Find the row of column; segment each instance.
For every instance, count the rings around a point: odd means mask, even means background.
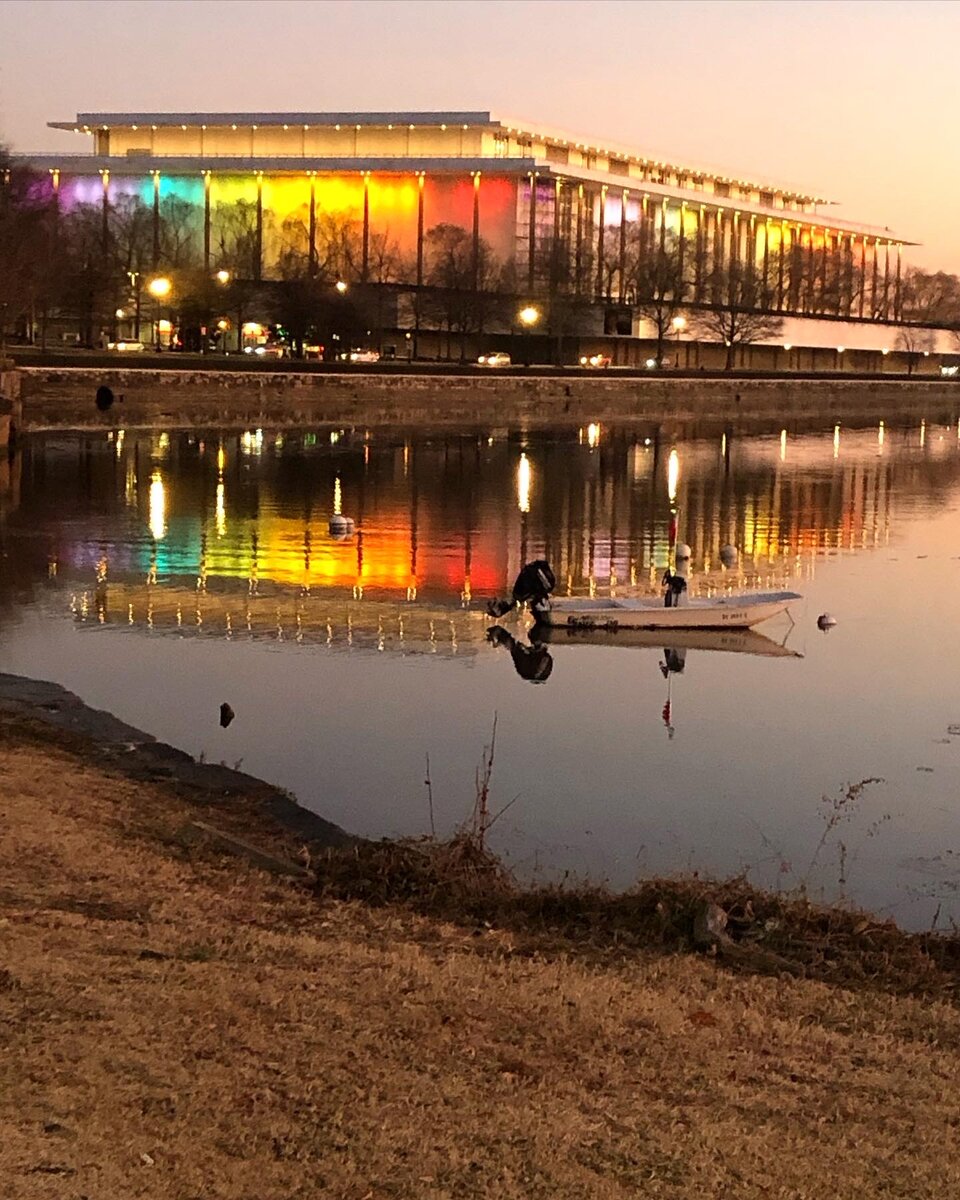
[[[756,271],[762,306],[776,312],[820,313],[894,320],[902,319],[902,244],[880,238],[707,205],[674,204],[645,192],[635,199],[638,221],[626,220],[631,191],[619,190],[619,225],[607,225],[608,185],[597,188],[556,178],[542,182],[534,173],[527,180],[525,281],[528,292],[570,290],[587,297],[629,304],[632,299],[628,267],[628,237],[633,224],[632,252],[643,256],[664,250],[669,225],[676,224],[680,266],[686,280],[684,298],[695,304],[722,303],[716,279],[737,264]],[[256,173],[256,223],[251,275],[260,281],[263,271],[263,172]],[[480,242],[481,172],[471,172],[473,191],[472,232],[472,286],[477,288]],[[370,172],[364,174],[360,282],[368,282],[370,263]],[[309,174],[308,263],[311,274],[318,270],[316,172]],[[424,286],[424,172],[418,172],[416,287]],[[206,272],[212,268],[211,171],[204,171],[203,261]],[[159,269],[161,245],[160,171],[153,171],[152,269]],[[109,243],[109,169],[102,169],[102,242],[105,253]],[[59,218],[60,171],[52,169],[54,220]]]
[[[254,280],[261,281],[263,270],[263,172],[256,172],[256,218],[252,273]],[[311,275],[318,271],[316,181],[318,172],[309,172],[308,231],[308,267]],[[368,282],[370,269],[370,172],[365,172],[363,180],[362,227],[361,242],[361,282]],[[480,233],[480,172],[471,172],[473,188],[472,237],[472,285],[475,290],[478,284]],[[203,260],[205,272],[212,268],[212,226],[211,189],[212,171],[203,171],[204,191],[203,224]],[[418,172],[416,282],[418,289],[424,284],[424,196],[425,172]],[[155,170],[152,174],[153,186],[152,213],[152,269],[157,270],[160,265],[161,228],[160,187],[161,173]],[[109,248],[109,194],[110,170],[101,168],[102,190],[102,237],[104,253]],[[50,171],[53,187],[55,220],[59,215],[60,171],[55,169]]]
[[[902,245],[888,239],[724,208],[672,202],[648,193],[633,194],[638,220],[625,219],[632,192],[617,189],[620,217],[618,224],[607,224],[609,186],[595,188],[558,179],[543,181],[533,174],[528,179],[525,229],[527,290],[555,289],[568,279],[575,293],[626,305],[632,300],[628,252],[642,256],[664,251],[669,226],[676,225],[679,273],[684,277],[684,298],[699,304],[722,303],[717,277],[737,266],[755,271],[761,306],[775,312],[822,313],[893,320],[902,319]],[[552,223],[541,218],[543,209],[552,210]]]

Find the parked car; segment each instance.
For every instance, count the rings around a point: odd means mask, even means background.
[[[255,345],[249,345],[244,348],[244,353],[252,355],[262,359],[283,359],[287,354],[287,347],[281,343],[271,342],[267,342]]]
[[[144,351],[145,347],[143,342],[139,340],[119,340],[115,342],[107,342],[107,350],[123,353],[130,352],[139,352]]]
[[[380,361],[380,355],[379,351],[369,349],[364,350],[352,350],[347,357],[349,362],[354,363],[376,363]]]
[[[507,352],[497,351],[486,354],[480,355],[477,361],[478,365],[497,368],[506,367],[511,365],[511,357]]]
[[[596,368],[601,369],[608,368],[611,364],[611,360],[610,356],[600,353],[587,356],[581,356],[579,360],[581,367]]]

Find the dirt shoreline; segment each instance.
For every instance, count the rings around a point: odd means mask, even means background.
[[[946,966],[926,994],[824,983],[767,963],[727,961],[723,949],[675,954],[675,944],[607,935],[555,912],[524,924],[453,913],[428,915],[396,900],[382,845],[357,843],[319,818],[290,819],[294,800],[245,775],[192,761],[54,686],[0,675],[0,1124],[0,1177],[9,1200],[198,1200],[539,1198],[690,1197],[943,1197],[960,1187],[960,1012]],[[199,821],[298,869],[290,876],[261,869],[215,840],[181,836]],[[351,887],[343,865],[364,860],[359,845],[376,855],[361,872],[369,902],[334,897]],[[340,866],[323,887],[323,853]],[[857,935],[885,948],[876,924]]]

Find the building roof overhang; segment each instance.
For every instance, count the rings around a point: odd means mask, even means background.
[[[489,125],[493,123],[490,112],[466,111],[385,112],[183,112],[179,113],[119,112],[78,113],[76,120],[67,122],[47,122],[50,128],[72,131],[78,128],[88,132],[112,127],[155,126],[159,127],[252,125],[277,127],[308,124],[319,126],[351,125],[358,127],[385,127],[389,125],[412,125],[432,126],[451,125]]]

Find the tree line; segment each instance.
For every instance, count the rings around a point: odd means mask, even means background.
[[[120,319],[133,325],[136,337],[157,315],[146,285],[157,275],[171,279],[171,306],[190,349],[205,347],[203,331],[228,323],[238,349],[243,321],[254,318],[282,326],[297,354],[309,337],[359,342],[367,332],[408,327],[445,333],[447,356],[464,355],[469,335],[514,328],[519,300],[538,302],[543,312],[541,331],[554,339],[560,358],[563,339],[588,332],[597,310],[596,290],[613,314],[644,317],[653,328],[658,364],[679,319],[697,337],[725,345],[730,367],[739,347],[779,337],[784,321],[771,307],[774,288],[796,309],[803,299],[806,311],[827,313],[856,303],[861,282],[850,261],[814,267],[807,254],[788,254],[776,280],[752,258],[712,264],[692,252],[691,242],[664,228],[653,239],[637,225],[609,229],[607,247],[571,246],[561,238],[541,237],[532,270],[535,286],[520,280],[516,262],[501,259],[484,239],[457,224],[441,223],[424,232],[422,260],[403,252],[388,230],[364,233],[360,218],[349,213],[317,213],[311,239],[307,207],[275,226],[271,213],[244,199],[212,205],[208,246],[197,207],[173,195],[160,198],[157,212],[137,196],[118,196],[108,205],[82,202],[61,213],[51,202],[45,180],[13,165],[0,147],[0,174],[7,180],[0,192],[0,349],[10,331],[29,330],[45,346],[50,322],[71,325],[80,344],[91,346],[116,333]],[[931,325],[960,329],[960,278],[909,267],[902,281],[903,314],[912,327],[901,330],[897,348],[917,357],[932,344]],[[260,258],[269,245],[275,258],[265,281]]]

